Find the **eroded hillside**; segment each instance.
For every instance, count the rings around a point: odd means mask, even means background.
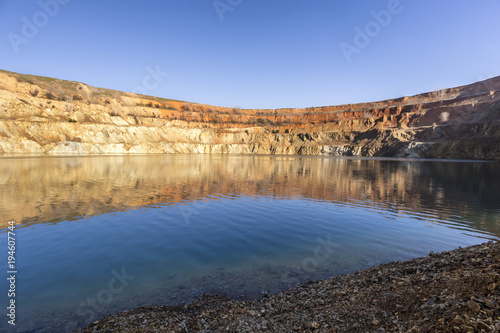
[[[93,87],[82,83],[0,71],[0,153],[73,154],[156,153],[218,153],[383,156],[481,159],[500,159],[500,77],[465,86],[379,102],[298,109],[247,109],[220,107],[140,95]]]

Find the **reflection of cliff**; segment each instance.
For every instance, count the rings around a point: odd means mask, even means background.
[[[500,77],[465,86],[378,102],[295,109],[260,110],[219,107],[140,95],[93,87],[81,83],[0,71],[0,153],[92,154],[113,153],[208,153],[384,156],[488,159],[500,159]]]
[[[447,207],[438,213],[461,216],[500,236],[500,212],[492,214],[491,209],[500,207],[500,171],[495,163],[445,163],[433,162],[413,163],[393,161],[274,156],[186,155],[149,155],[145,156],[102,156],[71,158],[5,158],[0,165],[0,208],[3,228],[9,219],[24,223],[47,223],[116,211],[152,204],[174,204],[208,197],[244,195],[249,196],[263,195],[278,198],[298,196],[317,200],[356,204],[356,201],[386,209],[407,210],[424,213],[435,210],[438,206]]]

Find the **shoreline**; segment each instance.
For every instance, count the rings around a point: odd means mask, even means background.
[[[307,331],[330,332],[360,331],[379,332],[500,332],[500,242],[491,242],[435,254],[431,252],[428,256],[403,262],[397,261],[362,270],[350,275],[335,276],[325,280],[310,281],[286,291],[253,300],[234,300],[224,296],[206,295],[194,302],[183,306],[147,306],[121,312],[101,319],[75,332],[163,332],[198,332],[231,331],[235,332],[276,331]]]

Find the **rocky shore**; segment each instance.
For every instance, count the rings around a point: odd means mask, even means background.
[[[333,277],[327,280],[313,281],[276,295],[270,295],[254,301],[236,301],[221,296],[207,295],[196,302],[185,306],[148,306],[119,313],[93,323],[78,332],[248,332],[268,331],[277,332],[306,331],[329,332],[500,332],[500,242],[489,242],[484,244],[436,254],[431,252],[429,256],[405,262],[395,262],[360,271],[351,275]]]

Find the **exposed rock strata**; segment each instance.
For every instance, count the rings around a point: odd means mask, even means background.
[[[478,159],[500,159],[500,77],[467,86],[443,90],[444,94],[430,93],[379,102],[301,109],[257,110],[244,110],[189,103],[92,87],[81,83],[0,71],[0,153],[71,154],[189,153],[275,154],[416,157]]]

